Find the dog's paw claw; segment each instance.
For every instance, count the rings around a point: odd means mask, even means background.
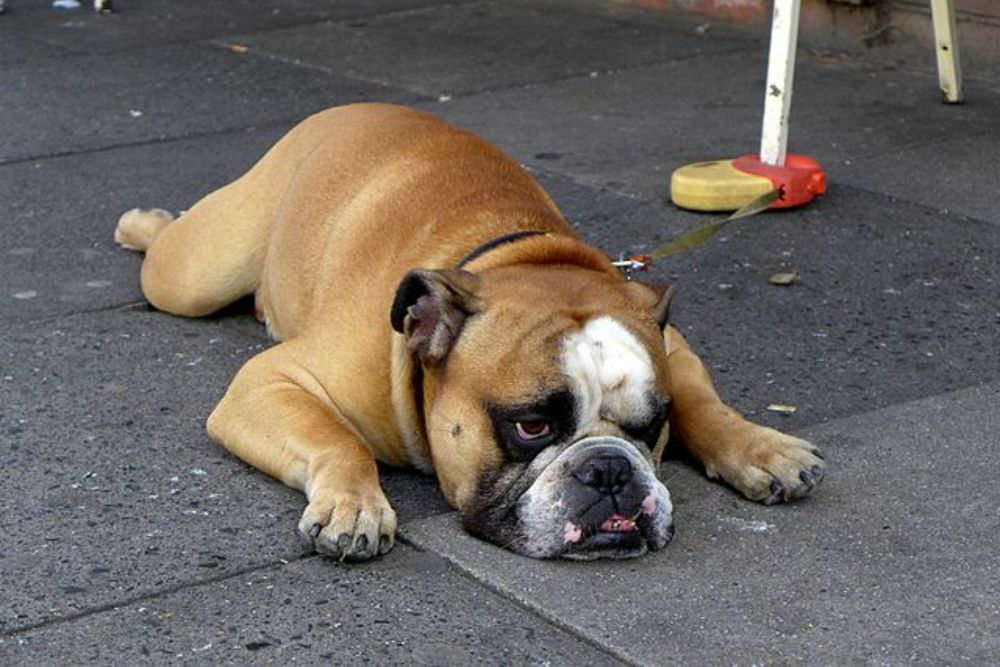
[[[780,502],[783,496],[784,488],[780,481],[775,479],[771,481],[769,488],[769,494],[766,498],[762,500],[763,504],[770,505]]]
[[[305,544],[324,556],[340,561],[361,562],[386,553],[392,548],[397,516],[383,496],[367,501],[362,501],[356,496],[345,494],[318,495],[307,507],[299,524],[299,534]]]
[[[811,494],[824,477],[825,461],[817,449],[810,443],[768,428],[756,426],[739,450],[740,454],[719,470],[725,479],[748,498],[769,505],[781,502],[791,502]]]
[[[813,465],[812,467],[799,473],[799,477],[801,481],[808,489],[810,491],[823,480],[824,472],[822,466],[818,465]]]

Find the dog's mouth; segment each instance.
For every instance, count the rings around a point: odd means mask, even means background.
[[[640,511],[634,517],[615,511],[601,523],[590,525],[567,521],[564,530],[565,551],[563,555],[570,558],[623,558],[639,555],[647,550],[644,526],[647,521]]]
[[[598,527],[598,532],[607,533],[629,533],[638,531],[638,527],[636,521],[639,515],[630,518],[618,512],[614,512],[611,516]]]
[[[569,521],[565,524],[564,533],[564,539],[567,544],[578,544],[586,539],[599,534],[618,535],[625,535],[639,532],[638,515],[630,517],[616,511],[599,525],[590,525]]]

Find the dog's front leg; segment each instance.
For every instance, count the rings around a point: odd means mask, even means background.
[[[377,467],[371,451],[352,426],[341,414],[323,386],[299,361],[305,356],[299,341],[291,341],[274,347],[252,359],[240,370],[223,399],[209,417],[207,426],[210,436],[247,463],[306,493],[308,504],[297,527],[302,539],[319,552],[343,560],[364,560],[389,551],[393,546],[397,519],[379,484]]]
[[[824,463],[817,449],[808,442],[751,422],[721,401],[703,364],[684,339],[673,327],[668,327],[664,336],[668,357],[670,389],[674,407],[674,417],[672,424],[692,455],[701,462],[710,478],[721,478],[750,499],[768,504],[780,501],[791,501],[809,494],[822,479],[824,472]]]

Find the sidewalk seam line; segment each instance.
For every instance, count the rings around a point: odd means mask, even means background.
[[[81,315],[89,315],[102,313],[125,312],[135,310],[141,307],[150,305],[146,299],[92,308],[39,316],[27,319],[6,322],[0,327],[0,331],[6,331],[15,328],[47,323],[65,318]]]
[[[634,667],[641,667],[642,663],[615,648],[601,644],[599,641],[586,635],[580,628],[574,627],[555,615],[547,613],[543,608],[522,601],[515,597],[498,585],[486,580],[478,578],[469,570],[460,564],[453,556],[419,544],[403,533],[399,533],[396,540],[418,551],[435,554],[434,555],[443,559],[456,573],[477,586],[486,589],[507,602],[552,625],[580,641],[594,648],[603,653]]]
[[[644,193],[632,193],[603,185],[587,183],[580,175],[546,166],[525,163],[521,166],[530,173],[565,179],[577,187],[607,193],[625,200],[663,207],[669,210],[674,205],[666,204],[662,200]],[[938,207],[900,195],[868,188],[858,184],[841,180],[837,180],[830,183],[836,187],[855,190],[876,197],[888,199],[939,214],[943,207]],[[867,155],[856,160],[866,160],[883,155],[888,155],[927,146],[954,141],[954,139],[943,137],[942,139],[876,154]],[[1000,223],[969,214],[957,212],[953,209],[948,209],[948,216],[994,227]],[[988,129],[962,137],[970,139],[989,134]]]
[[[7,159],[0,158],[0,168],[80,155],[89,155],[118,149],[163,144],[179,141],[270,129],[296,123],[303,118],[294,117],[262,123],[208,130],[175,136],[164,136],[79,149],[15,157]],[[295,62],[287,57],[265,51],[251,51],[249,53],[285,64],[311,70],[413,95],[421,98],[408,103],[412,105],[439,101],[437,94],[402,86],[389,85],[385,82],[345,72],[336,72],[325,66],[301,62]],[[522,82],[493,88],[470,91],[453,95],[453,100],[474,98],[478,96],[590,78],[590,72],[530,82]],[[742,46],[715,52],[647,61],[606,70],[603,76],[610,76],[633,70],[657,66],[671,62],[685,62],[696,58],[730,55],[747,51],[750,47]],[[211,38],[196,42],[217,48],[225,48],[229,46]]]
[[[753,46],[736,46],[707,53],[696,53],[684,56],[674,56],[626,64],[621,66],[595,70],[592,68],[576,73],[531,81],[521,81],[495,87],[452,92],[444,91],[435,92],[402,84],[391,84],[386,81],[352,72],[335,70],[325,65],[304,61],[300,59],[266,50],[249,49],[246,53],[259,57],[263,57],[283,64],[319,72],[331,76],[343,77],[359,82],[408,93],[428,99],[415,101],[414,104],[425,102],[441,102],[440,96],[449,95],[451,101],[464,100],[483,95],[488,95],[592,78],[592,71],[598,71],[600,76],[612,76],[636,70],[655,67],[669,63],[683,63],[699,58],[710,58],[741,53],[751,50]],[[232,45],[213,39],[210,44],[226,49]]]
[[[155,48],[196,44],[231,37],[265,34],[282,30],[295,29],[326,23],[354,21],[371,18],[377,18],[421,10],[431,10],[439,8],[479,3],[483,0],[452,0],[430,4],[421,8],[405,7],[370,13],[356,13],[341,17],[325,16],[293,22],[280,27],[264,28],[248,32],[222,33],[175,40],[169,40],[152,46],[146,45],[107,50],[89,50],[58,42],[49,38],[31,35],[27,38],[36,43],[65,50],[63,54],[22,61],[10,60],[0,60],[0,66],[21,66],[29,62],[43,64],[54,63],[84,56],[115,56]]]
[[[98,614],[131,606],[139,602],[167,596],[188,589],[221,582],[255,572],[284,566],[289,564],[303,561],[318,556],[313,553],[286,559],[281,559],[267,563],[244,567],[218,576],[195,580],[136,595],[119,600],[89,607],[74,613],[61,615],[6,630],[0,631],[0,639],[8,639],[27,632],[54,625],[70,622]]]
[[[107,152],[119,149],[165,144],[178,141],[201,139],[231,134],[246,133],[262,130],[273,129],[294,123],[295,119],[282,119],[259,124],[202,131],[178,136],[164,136],[148,139],[143,139],[74,150],[60,151],[43,154],[39,154],[0,160],[0,167],[14,166],[49,160]]]
[[[852,189],[873,196],[891,200],[895,202],[899,202],[940,215],[943,207],[937,207],[921,202],[901,196],[886,192],[872,190],[856,184],[841,181],[835,183],[838,188]],[[988,220],[971,215],[958,212],[952,209],[948,209],[947,216],[993,227],[1000,226],[1000,223]]]

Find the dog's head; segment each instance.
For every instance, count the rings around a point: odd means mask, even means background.
[[[570,266],[520,265],[490,270],[478,276],[462,270],[410,272],[401,283],[393,306],[392,321],[420,362],[425,376],[421,386],[426,431],[435,470],[447,499],[461,511],[465,528],[473,534],[521,554],[542,558],[624,558],[663,548],[673,535],[671,495],[657,477],[655,467],[668,435],[671,400],[666,390],[666,357],[663,340],[670,294],[599,271]]]

